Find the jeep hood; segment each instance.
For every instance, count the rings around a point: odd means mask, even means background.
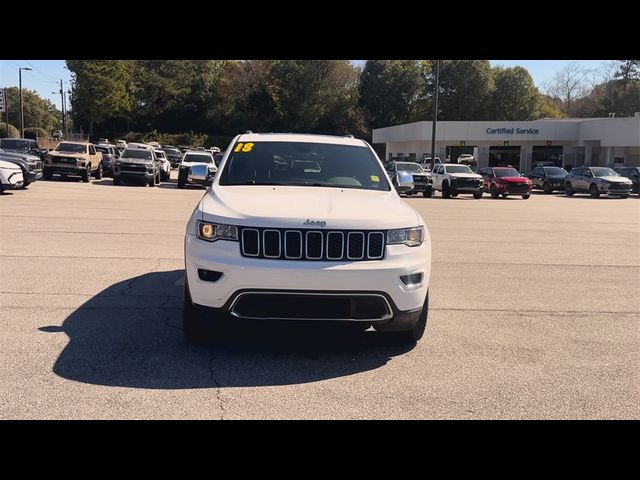
[[[384,191],[323,187],[273,186],[224,186],[216,185],[206,193],[201,201],[202,219],[244,226],[287,228],[314,228],[313,225],[303,225],[308,220],[313,221],[326,222],[325,229],[387,229],[417,226],[421,220],[416,212],[393,191]]]

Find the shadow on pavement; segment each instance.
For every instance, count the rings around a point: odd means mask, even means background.
[[[298,384],[355,374],[383,366],[394,356],[410,350],[412,346],[391,343],[386,335],[370,331],[355,334],[333,329],[329,330],[306,324],[288,325],[273,323],[240,323],[204,347],[189,346],[184,341],[181,327],[183,270],[149,273],[114,284],[93,297],[67,317],[62,326],[42,326],[41,331],[55,334],[63,332],[69,337],[69,341],[52,368],[56,374],[67,379],[91,384],[153,389],[171,389],[237,387]]]

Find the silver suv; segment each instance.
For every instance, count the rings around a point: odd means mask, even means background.
[[[572,169],[565,179],[565,192],[567,196],[572,196],[576,193],[581,192],[589,193],[592,198],[597,198],[603,193],[612,196],[617,196],[624,198],[628,198],[632,185],[632,181],[620,175],[612,169],[607,167],[577,167]]]

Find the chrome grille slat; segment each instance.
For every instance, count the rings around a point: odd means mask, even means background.
[[[289,260],[324,261],[361,261],[383,259],[385,250],[385,233],[381,231],[322,230],[302,229],[285,229],[253,227],[240,227],[240,251],[243,256],[257,258]]]

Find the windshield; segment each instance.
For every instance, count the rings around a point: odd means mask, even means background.
[[[86,145],[82,144],[65,143],[61,143],[56,147],[56,151],[64,152],[77,153],[86,153]]]
[[[0,142],[0,148],[3,148],[17,150],[29,150],[32,142],[24,140],[14,139],[2,139]]]
[[[604,167],[592,167],[591,170],[592,174],[596,177],[613,176],[620,176],[613,169]]]
[[[494,169],[494,175],[497,177],[518,177],[520,176],[519,172],[516,169],[510,168],[506,169]]]
[[[544,170],[546,174],[552,176],[567,175],[568,173],[565,169],[558,167],[545,167]]]
[[[464,165],[450,165],[446,166],[446,172],[449,173],[473,173],[473,171],[468,166]]]
[[[369,148],[362,146],[344,145],[289,141],[291,142],[264,142],[238,143],[232,147],[232,152],[226,161],[219,185],[274,185],[307,186],[364,189],[389,191],[390,189],[381,165]]]
[[[166,154],[175,156],[180,155],[181,155],[181,152],[177,149],[169,148],[165,148],[164,151]]]
[[[106,154],[108,154],[110,153],[109,148],[110,147],[96,146],[95,145],[96,150]]]
[[[212,163],[212,158],[210,155],[198,154],[193,154],[187,153],[184,158],[182,162],[190,162],[209,163],[207,164]]]
[[[421,173],[423,172],[423,169],[418,164],[409,162],[398,162],[396,163],[397,167],[397,170],[400,171],[412,172]]]
[[[163,159],[166,158],[165,155],[166,154],[162,151],[156,151],[155,153],[157,158]]]
[[[146,159],[151,159],[151,151],[142,149],[126,149],[122,154],[121,158]]]

